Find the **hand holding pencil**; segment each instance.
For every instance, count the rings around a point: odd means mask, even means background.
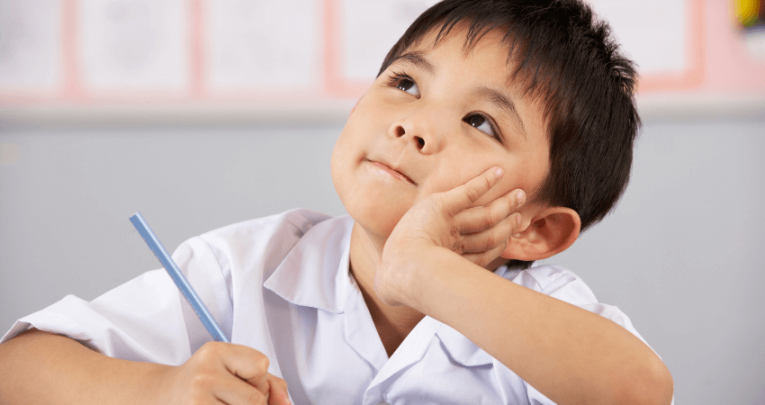
[[[250,347],[231,343],[160,242],[139,212],[129,219],[155,254],[216,342],[207,342],[182,365],[163,375],[168,397],[173,399],[173,403],[188,404],[257,404],[290,405],[286,381],[268,373],[269,361],[266,356]]]

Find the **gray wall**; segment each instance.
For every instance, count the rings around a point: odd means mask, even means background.
[[[345,211],[335,194],[329,172],[329,156],[342,122],[316,127],[125,127],[121,129],[89,128],[0,128],[0,189],[0,329],[6,330],[16,318],[42,308],[70,293],[89,299],[145,271],[159,265],[127,219],[140,209],[170,251],[186,238],[230,223],[302,206],[338,216]],[[760,155],[765,149],[765,119],[729,121],[646,122],[639,140],[631,185],[616,211],[587,233],[569,250],[549,261],[567,266],[584,278],[601,301],[620,307],[667,364],[675,379],[677,404],[765,404],[765,324],[762,310],[765,306],[765,266],[759,255],[765,248],[765,162]]]

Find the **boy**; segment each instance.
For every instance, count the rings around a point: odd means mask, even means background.
[[[670,403],[673,379],[661,361],[638,337],[626,316],[613,307],[597,303],[586,285],[569,271],[553,266],[529,268],[530,263],[567,249],[583,229],[603,218],[626,188],[638,118],[631,99],[635,75],[630,63],[617,54],[603,24],[593,23],[589,9],[577,1],[444,1],[418,18],[386,57],[378,78],[354,108],[330,159],[334,185],[350,216],[332,219],[302,209],[227,227],[187,241],[173,255],[234,344],[213,343],[163,271],[150,272],[88,303],[70,297],[16,323],[0,346],[0,403],[289,403],[288,394],[296,404],[459,403]],[[29,328],[38,329],[10,339]]]

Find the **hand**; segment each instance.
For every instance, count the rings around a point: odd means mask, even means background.
[[[502,175],[501,168],[491,168],[468,182],[449,191],[434,194],[414,205],[400,220],[387,240],[383,250],[381,262],[376,273],[375,288],[379,297],[390,305],[409,304],[409,298],[418,291],[416,273],[428,268],[422,261],[428,259],[428,249],[437,248],[447,249],[482,267],[499,257],[504,250],[511,235],[517,231],[521,221],[521,213],[513,213],[526,201],[523,190],[514,190],[482,206],[475,206],[475,202],[497,184]]]
[[[172,368],[169,374],[171,397],[176,404],[217,404],[240,405],[248,404],[267,405],[289,405],[286,381],[268,373],[269,360],[261,353],[247,346],[217,342],[209,342],[202,346],[189,360],[179,367]]]

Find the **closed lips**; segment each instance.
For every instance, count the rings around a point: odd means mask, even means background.
[[[384,163],[377,161],[369,161],[374,165],[379,168],[387,172],[393,176],[400,179],[412,184],[415,184],[409,177],[397,170],[391,167]]]

